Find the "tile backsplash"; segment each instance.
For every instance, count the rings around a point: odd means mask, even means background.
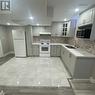
[[[60,37],[52,36],[50,37],[45,39],[51,39],[50,40],[50,42],[53,43],[67,43],[68,42],[68,38],[66,37],[67,38]],[[44,39],[46,38],[44,38],[40,36],[34,36],[33,39],[33,43],[40,43],[40,39]]]
[[[95,41],[90,41],[89,39],[85,39],[75,38],[69,38],[68,41],[69,44],[76,45],[76,46],[81,48],[85,50],[90,53],[94,54],[95,56]]]

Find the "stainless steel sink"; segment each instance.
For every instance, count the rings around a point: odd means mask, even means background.
[[[72,49],[76,49],[76,47],[69,45],[65,45],[66,47]]]

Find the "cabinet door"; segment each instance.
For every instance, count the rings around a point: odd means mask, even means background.
[[[61,46],[59,45],[57,46],[56,47],[56,56],[59,57],[61,52]]]
[[[93,22],[93,17],[92,19],[93,11],[94,10],[90,9],[86,11],[80,15],[79,24],[79,26],[90,24],[94,23]]]
[[[91,9],[87,11],[85,15],[85,24],[91,24],[92,22],[92,9]]]
[[[61,59],[63,63],[65,61],[63,60],[64,58],[63,59],[64,51],[62,45],[61,48]]]
[[[39,45],[33,45],[32,48],[32,56],[39,56]]]
[[[50,54],[52,57],[56,57],[57,53],[56,55],[56,49],[57,51],[56,46],[57,45],[51,45],[50,48]]]
[[[69,59],[68,57],[69,60],[68,65],[68,69],[71,75],[73,76],[74,75],[75,65],[76,59],[74,55],[70,53],[69,54]]]
[[[68,26],[68,37],[74,37],[75,36],[75,32],[76,28],[77,20],[71,19],[73,20],[69,21]]]

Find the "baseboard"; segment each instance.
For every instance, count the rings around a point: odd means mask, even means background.
[[[95,83],[95,79],[92,77],[90,77],[90,81],[91,83]]]
[[[73,79],[73,80],[81,82],[88,82],[90,80],[88,79]]]
[[[14,54],[14,51],[10,51],[10,52],[4,54],[2,57],[4,57],[10,54]]]

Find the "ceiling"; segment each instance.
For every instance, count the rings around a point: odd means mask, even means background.
[[[63,21],[65,17],[66,18],[69,19],[73,16],[76,15],[74,11],[76,7],[77,8],[81,9],[80,10],[80,12],[86,9],[94,4],[95,4],[95,0],[11,0],[11,12],[6,14],[0,14],[0,24],[4,24],[9,23],[17,25],[29,25],[27,24],[36,25],[38,23],[42,25],[51,25],[51,22],[54,21]],[[32,17],[30,16],[34,17],[34,20],[30,20],[29,17]]]
[[[95,4],[95,0],[48,0],[48,4],[49,6],[53,6],[54,8],[53,22],[54,21],[63,21],[65,17],[66,18],[69,19],[73,16],[76,15],[75,12],[75,8],[79,8],[80,9],[80,13],[81,12],[86,9]]]

